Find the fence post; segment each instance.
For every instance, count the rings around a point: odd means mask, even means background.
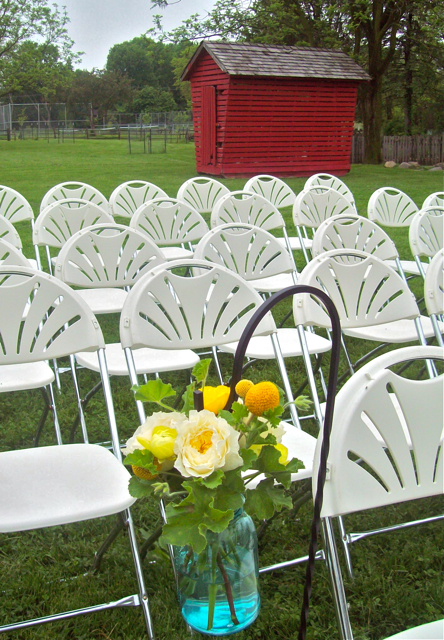
[[[9,127],[7,130],[7,140],[10,141],[11,141],[11,130]]]

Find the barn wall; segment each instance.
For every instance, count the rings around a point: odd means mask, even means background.
[[[325,172],[342,175],[350,170],[350,158],[357,88],[357,83],[348,81],[335,81],[311,79],[285,79],[232,77],[228,93],[228,100],[224,106],[226,113],[222,153],[220,157],[222,175],[253,175],[259,173],[270,173],[274,175],[310,175],[315,172]]]
[[[204,51],[199,58],[194,66],[191,81],[191,91],[193,114],[195,147],[196,149],[196,164],[198,172],[213,174],[221,174],[222,151],[224,142],[225,124],[224,120],[228,95],[229,76],[220,70],[220,69],[208,53]],[[201,108],[202,86],[216,86],[216,163],[209,165],[203,161],[201,145],[202,144],[201,123]]]

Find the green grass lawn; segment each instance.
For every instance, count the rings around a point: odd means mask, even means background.
[[[87,570],[112,521],[106,520],[70,526],[67,533],[58,528],[3,537],[0,547],[0,622],[7,623],[21,617],[35,617],[62,609],[71,609],[136,592],[126,540],[119,539],[107,554],[99,575],[73,579]],[[441,522],[390,535],[378,536],[356,544],[352,550],[356,574],[355,581],[346,583],[352,623],[357,640],[379,640],[406,627],[444,616],[444,531]],[[68,142],[26,140],[0,144],[1,183],[14,188],[28,199],[37,215],[41,198],[48,189],[62,181],[83,181],[95,186],[107,197],[122,182],[135,179],[152,181],[174,197],[183,181],[195,175],[194,148],[192,144],[168,145],[166,154],[128,154],[126,141],[99,140]],[[261,579],[262,611],[253,626],[236,636],[240,640],[284,640],[297,638],[305,567],[264,575]],[[141,611],[124,609],[7,634],[11,638],[22,640],[82,639],[137,640],[145,637]],[[343,178],[354,194],[359,212],[365,215],[368,198],[377,187],[390,186],[403,190],[420,206],[427,194],[444,189],[443,173],[357,165]],[[149,553],[144,564],[157,640],[181,640],[189,637],[178,610],[171,570],[166,555],[158,549]],[[309,502],[298,512],[285,514],[271,523],[261,541],[261,565],[306,554],[308,546],[311,506]],[[0,394],[1,450],[30,446],[41,406],[40,393],[32,391],[25,394]],[[320,563],[315,574],[308,638],[322,640],[339,637],[325,567]],[[443,499],[434,499],[356,515],[346,520],[363,529],[419,518],[430,513],[442,513]],[[128,438],[138,425],[134,403],[127,379],[112,381],[118,425],[122,438]],[[74,396],[68,374],[63,374],[62,395],[57,398],[63,433],[67,436],[76,411]],[[89,405],[86,416],[92,441],[106,438],[106,417],[103,404],[98,396]],[[158,518],[157,509],[146,503],[137,503],[133,510],[141,541],[149,535]],[[265,378],[280,381],[272,364],[260,364],[248,373],[255,382]],[[408,236],[405,230],[390,230],[402,257],[409,258]],[[109,317],[101,322],[107,340],[117,340],[117,318]],[[34,256],[29,225],[22,223],[19,227],[26,255]],[[291,362],[289,368],[296,389],[304,375],[300,362]],[[186,382],[184,374],[163,378],[179,390]],[[49,420],[41,444],[52,444],[56,441]],[[84,390],[97,379],[84,370],[81,374],[81,385]],[[222,179],[232,190],[242,188],[245,179]],[[291,178],[286,181],[297,192],[303,188],[305,178]],[[365,346],[352,342],[352,353],[359,355]],[[226,372],[230,371],[231,359],[227,356],[221,360]],[[291,227],[291,212],[287,210],[284,216]],[[60,582],[60,575],[70,579]]]

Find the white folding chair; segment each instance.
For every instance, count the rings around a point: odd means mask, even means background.
[[[293,190],[282,180],[270,175],[262,174],[254,176],[247,181],[243,190],[263,196],[279,209],[290,206],[293,206],[296,196]]]
[[[444,348],[444,343],[442,333],[440,329],[439,320],[444,313],[444,249],[440,249],[436,254],[429,265],[425,278],[424,285],[424,298],[427,310],[433,326],[436,339],[440,346]]]
[[[50,248],[60,249],[66,241],[78,231],[86,227],[102,223],[114,224],[113,218],[95,203],[75,198],[68,198],[55,201],[41,212],[36,221],[33,233],[33,242],[36,249],[36,254],[39,264],[39,268],[42,268],[38,249],[41,246],[45,247],[49,270],[52,274],[53,262],[51,255]]]
[[[424,280],[429,264],[421,262],[420,257],[425,257],[431,260],[439,250],[444,247],[444,206],[431,206],[421,210],[413,216],[409,229],[409,238],[410,248],[415,260],[420,275]]]
[[[109,199],[110,211],[113,216],[119,216],[127,218],[131,218],[134,213],[141,205],[150,200],[157,198],[168,198],[168,195],[161,189],[152,183],[140,180],[133,180],[121,184],[113,191]]]
[[[142,606],[148,635],[153,638],[151,619],[135,534],[129,508],[134,502],[128,491],[129,472],[122,465],[117,429],[107,371],[103,339],[97,320],[84,302],[68,286],[45,273],[19,267],[0,267],[0,308],[8,310],[8,321],[1,319],[0,332],[3,348],[0,352],[0,368],[44,364],[48,358],[57,358],[71,354],[78,349],[87,349],[98,353],[112,444],[112,452],[97,445],[82,444],[54,446],[0,452],[0,533],[13,533],[73,523],[116,514],[127,528],[138,585],[137,592],[112,602],[91,605],[74,610],[1,625],[0,633],[116,607]],[[29,303],[29,308],[25,316],[23,311]]]
[[[318,228],[324,220],[337,215],[356,215],[356,210],[344,196],[333,188],[320,185],[305,189],[298,194],[295,201],[292,214],[298,237],[302,240],[306,232],[306,228],[310,228],[312,231]],[[304,247],[302,247],[306,263],[310,262],[310,257]]]
[[[0,265],[3,266],[10,265],[14,265],[27,267],[34,268],[30,262],[17,247],[12,244],[6,240],[0,235]],[[1,227],[1,220],[0,222],[0,229]]]
[[[151,200],[141,205],[133,215],[130,221],[130,226],[146,235],[161,248],[167,260],[185,259],[193,256],[193,249],[192,242],[198,241],[208,230],[208,225],[200,214],[191,205],[177,199],[165,197]]]
[[[304,189],[310,189],[311,187],[322,186],[331,188],[337,191],[346,198],[350,204],[355,210],[357,213],[357,209],[353,194],[346,184],[336,176],[325,173],[317,173],[308,178],[304,186]]]
[[[22,244],[21,239],[17,231],[12,223],[6,218],[0,216],[0,239],[6,241],[20,251],[22,250]]]
[[[216,202],[223,196],[230,192],[228,188],[218,181],[212,178],[200,177],[195,177],[184,182],[179,189],[177,195],[177,199],[187,203],[197,211],[202,214],[211,212]]]
[[[109,203],[103,194],[99,190],[92,186],[82,182],[69,181],[58,184],[53,187],[43,196],[40,207],[40,213],[48,206],[60,200],[83,200],[94,204],[102,209],[106,213],[110,213]],[[69,206],[74,208],[77,206],[75,202],[71,202]]]
[[[439,206],[440,207],[444,207],[444,191],[440,191],[442,192],[437,192],[433,193],[428,196],[427,196],[422,205],[422,208],[433,207]]]
[[[9,222],[10,225],[14,225],[23,221],[29,221],[32,233],[34,226],[34,214],[31,206],[27,200],[20,193],[9,187],[4,186],[0,186],[0,223]],[[17,248],[21,249],[21,240],[19,245],[12,241],[11,237],[4,236],[5,225],[0,224],[0,237],[4,237],[8,242],[12,242]],[[31,264],[35,269],[37,266],[37,260],[31,260]],[[37,248],[36,251],[36,258],[37,256]]]
[[[408,361],[443,360],[443,351],[440,347],[420,346],[400,349],[380,356],[363,367],[348,380],[336,397],[332,430],[321,514],[325,554],[330,573],[341,638],[345,640],[353,640],[353,634],[332,526],[331,518],[374,508],[442,494],[444,481],[443,470],[443,401],[443,376],[425,380],[406,379],[392,368]],[[320,445],[315,454],[313,473],[313,492],[315,495],[320,459]],[[401,638],[424,638],[429,636],[402,635]],[[438,516],[423,520],[427,522],[444,518]],[[418,523],[409,523],[399,528]]]

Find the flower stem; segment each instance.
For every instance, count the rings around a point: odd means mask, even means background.
[[[229,605],[231,618],[232,622],[236,625],[240,624],[236,614],[230,582],[226,572],[219,551],[217,557],[217,562],[219,569],[224,581],[225,590],[227,595],[227,600]]]

